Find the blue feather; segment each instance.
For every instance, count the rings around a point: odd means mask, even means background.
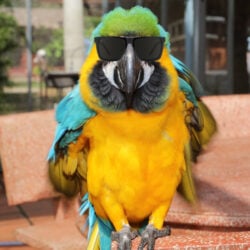
[[[55,137],[51,147],[49,151],[47,159],[50,160],[56,161],[55,160],[56,156],[55,147],[57,143],[64,134],[66,131],[66,129],[60,124],[58,124],[56,128]]]
[[[55,149],[57,145],[61,149],[66,148],[68,144],[75,141],[81,133],[82,129],[81,129],[83,125],[87,122],[87,120],[94,116],[96,113],[87,106],[81,96],[79,84],[74,87],[74,88],[69,94],[65,96],[57,106],[56,115],[56,120],[58,123],[56,130],[55,137],[48,155],[48,160],[55,161],[56,157]]]
[[[81,96],[79,84],[74,87],[74,88],[69,94],[62,99],[62,100],[58,105],[56,112],[56,119],[59,124],[61,123],[68,130],[75,130],[79,128],[81,126],[90,118],[95,115],[95,112],[88,107],[85,103]]]
[[[114,232],[114,228],[111,223],[107,220],[102,219],[98,217],[97,218],[99,228],[100,238],[100,250],[110,250],[111,248],[111,234],[113,230]]]
[[[82,215],[88,211],[89,211],[88,217],[87,219],[87,223],[89,227],[88,238],[89,239],[95,223],[97,218],[93,207],[88,198],[88,193],[86,193],[82,199],[82,203],[79,209],[79,214]]]
[[[197,107],[198,105],[197,100],[193,91],[191,87],[186,81],[179,77],[178,79],[179,81],[179,87],[182,92],[184,92],[185,95],[187,99],[191,102]]]
[[[197,78],[196,78],[188,67],[179,60],[172,55],[170,55],[172,61],[179,75],[186,83],[181,82],[181,86],[179,86],[185,89],[185,90],[189,87],[185,87],[186,84],[190,85],[192,90],[193,94],[195,97],[195,99],[197,99],[196,97],[199,97],[203,95],[203,89],[200,83]],[[188,90],[189,92],[188,91],[189,95],[190,90]],[[191,97],[190,94],[189,96]],[[192,101],[191,99],[190,101]]]
[[[97,220],[99,230],[100,240],[100,250],[110,250],[111,248],[111,234],[113,230],[114,232],[114,228],[111,223],[107,220],[102,219],[96,215],[93,205],[91,203],[88,198],[88,194],[86,194],[82,199],[82,203],[79,210],[80,211],[80,215],[82,215],[88,211],[88,218],[87,222],[89,227],[88,238],[89,239],[91,235],[95,223]]]

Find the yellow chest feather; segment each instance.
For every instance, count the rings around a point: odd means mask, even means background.
[[[181,103],[176,103],[178,104],[168,108],[163,111],[150,114],[142,114],[132,111],[116,113],[100,113],[86,124],[84,130],[84,134],[89,138],[90,144],[90,150],[88,158],[88,192],[97,212],[100,216],[105,217],[105,212],[98,203],[101,197],[110,193],[114,194],[118,202],[122,204],[127,215],[131,220],[137,221],[148,215],[157,203],[171,200],[180,179],[182,169],[185,167],[183,154],[184,146],[187,142],[188,138],[188,133],[184,121],[183,112]],[[145,198],[150,195],[150,199]]]

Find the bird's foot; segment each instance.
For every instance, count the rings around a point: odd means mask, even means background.
[[[169,226],[166,226],[166,228],[159,230],[155,228],[152,224],[149,224],[143,232],[141,236],[141,241],[139,245],[138,250],[143,250],[143,249],[147,244],[147,250],[153,250],[155,245],[155,240],[158,238],[168,236],[171,234],[171,231]]]
[[[132,245],[132,240],[138,236],[138,232],[136,231],[132,231],[130,227],[131,226],[125,225],[120,231],[116,232],[112,232],[111,239],[112,237],[112,241],[114,241],[118,242],[118,249],[121,250],[130,250]]]

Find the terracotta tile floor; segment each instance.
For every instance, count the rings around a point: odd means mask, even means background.
[[[29,218],[25,218],[20,208],[13,206],[12,207],[8,206],[5,195],[3,185],[0,185],[0,250],[30,250],[35,248],[25,245],[14,246],[15,243],[18,243],[15,237],[15,229],[27,226],[31,223],[35,224],[43,222],[53,221],[54,205],[52,200],[45,200],[29,204],[25,204],[21,207],[27,214]],[[216,249],[219,245],[223,249],[238,249],[239,245],[243,249],[248,249],[249,235],[246,229],[242,231],[226,230],[211,230],[201,230],[198,228],[187,227],[190,229],[186,229],[183,225],[172,225],[172,237],[157,240],[156,249],[174,249],[172,248],[176,243],[179,247],[183,246],[183,249],[189,245],[189,247],[196,245],[202,247],[199,249],[208,249],[206,245],[212,249]],[[140,239],[136,239],[133,243],[133,249],[137,248]],[[212,241],[214,244],[214,248],[210,246]],[[111,248],[116,250],[116,247]],[[237,245],[233,244],[237,242]],[[9,246],[3,246],[9,244]]]
[[[53,218],[54,208],[52,200],[45,200],[29,204],[25,204],[20,207],[14,206],[8,206],[3,185],[2,177],[0,173],[0,249],[2,250],[6,249],[15,250],[30,250],[35,248],[25,245],[21,245],[15,246],[15,244],[19,244],[15,237],[15,229],[27,226],[31,223],[35,224],[42,221],[48,221]],[[22,214],[22,210],[24,210],[28,216],[28,218],[25,218],[24,214]]]

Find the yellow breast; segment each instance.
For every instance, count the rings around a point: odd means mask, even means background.
[[[122,204],[130,221],[139,221],[149,215],[154,207],[160,202],[170,202],[181,177],[181,171],[185,167],[183,155],[184,150],[184,146],[188,139],[188,134],[187,129],[184,123],[182,103],[178,100],[175,104],[158,113],[148,114],[142,114],[132,111],[116,113],[101,113],[87,123],[84,129],[84,133],[90,140],[90,151],[88,159],[88,190],[95,207],[97,214],[105,218],[105,212],[99,203],[99,197],[106,195],[106,190],[110,191],[115,195],[118,202]]]

